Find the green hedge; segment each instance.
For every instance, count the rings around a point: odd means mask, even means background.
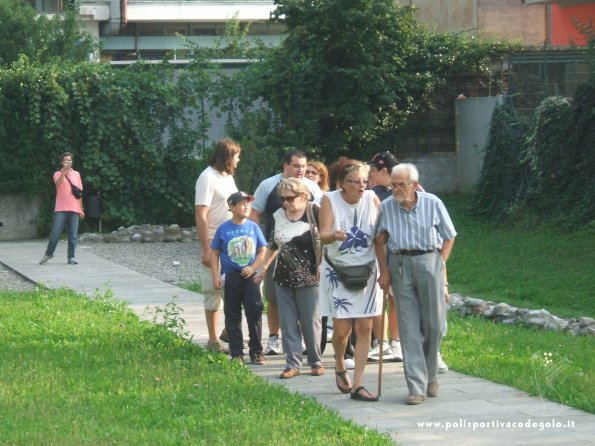
[[[54,188],[51,178],[59,166],[59,154],[70,150],[74,155],[74,167],[81,172],[86,191],[101,190],[104,209],[102,219],[108,227],[144,223],[170,223],[191,224],[193,219],[194,182],[203,165],[198,159],[204,148],[199,145],[206,132],[192,110],[200,110],[200,101],[210,82],[209,76],[199,69],[190,69],[178,74],[166,66],[135,65],[125,69],[117,69],[101,64],[81,64],[68,66],[46,65],[33,66],[23,62],[0,71],[0,167],[0,192],[20,191],[43,198],[44,206],[39,228],[45,233],[53,205]]]
[[[582,229],[595,230],[595,133],[595,79],[578,87],[572,100],[556,97],[545,98],[535,112],[533,123],[527,125],[520,119],[511,105],[507,104],[497,107],[493,115],[482,174],[478,185],[474,208],[478,214],[493,220],[520,221],[530,224],[550,224],[559,229],[570,230]]]

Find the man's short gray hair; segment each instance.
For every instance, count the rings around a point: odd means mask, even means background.
[[[401,172],[406,172],[408,176],[410,182],[419,182],[419,174],[416,166],[410,163],[401,163],[392,168],[391,176]]]

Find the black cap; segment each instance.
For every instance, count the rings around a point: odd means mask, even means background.
[[[390,171],[393,167],[400,163],[399,162],[395,155],[388,151],[378,153],[373,156],[372,160],[367,163],[367,164],[375,166],[378,169],[386,168]]]
[[[232,194],[228,197],[227,202],[229,206],[234,205],[246,199],[249,203],[250,202],[254,201],[254,197],[242,191],[239,191]]]

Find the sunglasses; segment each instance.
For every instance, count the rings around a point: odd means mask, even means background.
[[[281,196],[280,198],[282,202],[293,203],[297,197],[298,196]]]

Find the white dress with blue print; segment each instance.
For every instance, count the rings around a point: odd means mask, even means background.
[[[363,265],[376,259],[373,240],[374,229],[378,214],[374,201],[375,193],[369,190],[365,191],[361,200],[356,204],[349,204],[341,197],[341,192],[337,190],[325,194],[330,201],[334,217],[333,231],[339,229],[347,233],[347,239],[342,241],[336,241],[324,247],[331,261],[338,266]],[[377,282],[377,265],[375,264],[373,272],[365,289],[359,290],[346,289],[338,278],[334,270],[326,262],[323,257],[320,268],[320,308],[322,316],[329,316],[335,318],[351,318],[372,317],[381,314],[382,298],[382,292]]]

